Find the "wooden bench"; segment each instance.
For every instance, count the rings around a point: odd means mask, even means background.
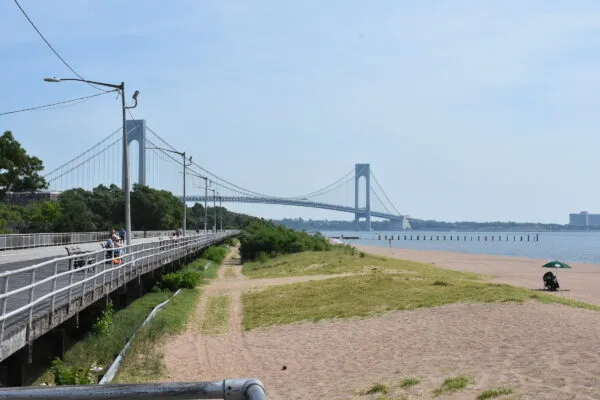
[[[89,258],[86,254],[91,253],[88,251],[82,251],[79,246],[72,245],[74,246],[66,246],[66,249],[68,256],[78,255],[80,257],[71,258],[69,261],[69,271],[73,268],[80,268],[87,264],[92,264],[93,260]]]

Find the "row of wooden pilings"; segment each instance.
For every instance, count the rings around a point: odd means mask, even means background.
[[[511,241],[510,238],[514,242],[518,241],[523,242],[539,242],[539,234],[515,235],[450,235],[452,234],[440,235],[425,234],[419,235],[382,235],[378,235],[378,240],[386,240],[391,241],[395,240],[440,241],[496,241],[500,242],[505,241]]]

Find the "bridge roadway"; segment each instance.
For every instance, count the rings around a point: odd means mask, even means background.
[[[355,214],[364,215],[367,211],[363,208],[358,208],[311,201],[301,199],[269,197],[228,196],[219,196],[187,195],[186,200],[190,202],[202,202],[206,201],[210,203],[215,201],[218,202],[253,203],[287,205],[331,210]],[[375,211],[371,210],[370,215],[372,217],[386,219],[396,221],[403,221],[407,216]],[[182,196],[178,197],[182,200]]]
[[[135,240],[128,250],[131,255],[125,255],[121,265],[105,261],[105,252],[98,243],[79,244],[82,251],[91,251],[92,266],[76,269],[68,268],[75,257],[67,257],[65,247],[61,246],[8,251],[0,255],[0,362],[35,339],[66,320],[107,294],[123,286],[128,282],[143,275],[159,267],[171,264],[190,256],[207,247],[235,235],[236,231],[228,232],[191,235],[178,241],[157,237]]]

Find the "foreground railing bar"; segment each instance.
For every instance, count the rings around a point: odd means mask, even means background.
[[[261,400],[266,399],[263,383],[256,379],[227,379],[222,381],[204,382],[169,383],[129,384],[91,385],[64,386],[0,388],[0,399],[46,399],[51,400],[55,399],[116,400],[134,399],[138,400],[163,399],[191,400],[196,399]]]
[[[104,270],[90,277],[87,277],[87,269],[96,267],[102,264],[100,263],[83,267],[84,271],[84,279],[78,281],[46,294],[38,298],[34,301],[30,301],[25,305],[6,314],[0,315],[0,321],[3,321],[24,311],[31,309],[36,305],[56,295],[80,285],[84,286],[83,287],[82,295],[85,295],[85,284],[90,280],[94,279],[101,274],[105,274],[109,271],[117,270],[117,276],[119,276],[120,271],[123,270],[123,281],[125,278],[125,268],[127,264],[122,264],[116,267]],[[6,298],[18,293],[31,289],[42,284],[53,280],[55,276],[51,276],[42,280],[1,295],[0,298]],[[188,243],[184,246],[180,246],[179,248],[188,247],[195,244],[200,245],[204,245],[213,241],[213,240],[203,241],[200,243]],[[78,270],[66,271],[56,276],[58,277],[70,274],[71,278],[75,273],[82,271]],[[144,258],[162,254],[174,250],[170,249],[140,258],[139,261]],[[227,235],[219,235],[219,237],[214,237],[214,241],[218,240]],[[129,264],[135,262],[135,260],[128,263]]]

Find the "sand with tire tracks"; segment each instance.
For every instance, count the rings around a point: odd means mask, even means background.
[[[242,311],[240,296],[243,291],[273,285],[328,278],[320,276],[249,280],[242,275],[238,259],[232,257],[219,271],[219,277],[206,287],[186,333],[168,339],[164,347],[169,381],[214,380],[237,377],[254,377],[262,380],[271,399],[377,399],[378,395],[359,395],[377,382],[392,386],[390,398],[433,399],[432,390],[440,386],[445,378],[457,375],[468,375],[474,377],[474,384],[459,392],[436,397],[440,399],[473,399],[484,390],[500,386],[511,388],[515,394],[499,398],[542,399],[600,399],[600,312],[539,303],[513,304],[456,304],[428,309],[388,313],[379,317],[293,324],[244,332],[241,327]],[[489,256],[468,257],[428,252],[410,258],[453,268],[494,275],[496,280],[533,288],[541,287],[541,269],[535,270],[538,282],[534,280],[534,268],[518,261],[514,264]],[[199,328],[208,296],[226,294],[232,297],[228,333],[219,335],[200,334]],[[593,284],[586,281],[585,285],[577,286],[579,279],[565,276],[580,269],[574,269],[558,276],[562,286],[571,290],[557,294],[589,301],[600,294],[586,292]],[[396,386],[406,377],[419,377],[423,381],[406,391]],[[387,248],[372,249],[368,252],[390,255]],[[587,278],[597,280],[598,276],[591,270]],[[479,261],[483,267],[474,267]]]

